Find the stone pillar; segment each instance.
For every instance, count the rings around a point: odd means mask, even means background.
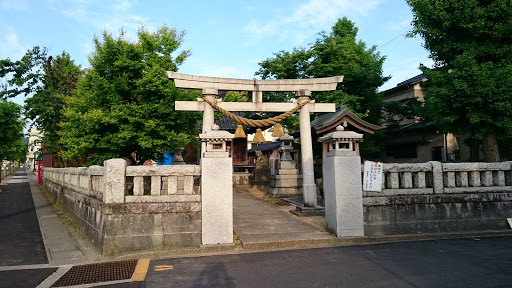
[[[299,112],[300,130],[300,135],[301,151],[303,182],[302,186],[304,201],[304,206],[309,207],[316,207],[317,205],[316,184],[315,186],[314,171],[313,154],[311,133],[310,116],[309,105],[304,105]],[[310,99],[311,93],[308,89],[295,92],[299,102],[306,101]]]
[[[444,193],[443,173],[442,164],[441,162],[435,161],[429,161],[429,164],[430,162],[432,166],[433,178],[433,190],[434,194],[440,194]]]
[[[327,152],[327,156],[323,161],[323,185],[325,197],[325,212],[327,228],[339,238],[344,237],[357,237],[364,236],[364,228],[361,171],[361,160],[356,151],[356,144],[362,140],[362,135],[351,131],[343,131],[343,126],[338,126],[337,131],[320,138],[328,147]]]
[[[103,201],[105,204],[116,203],[124,203],[125,191],[126,174],[126,170],[127,162],[123,159],[111,159],[104,162],[104,186]]]
[[[214,115],[215,109],[208,104],[209,103],[204,102],[203,120],[202,129],[202,133],[213,130],[210,128],[215,124]],[[218,90],[213,88],[206,88],[202,90],[202,92],[203,96],[207,99],[212,101],[216,101],[218,92]],[[202,142],[201,149],[201,155],[203,155],[206,150],[206,144]]]
[[[202,219],[202,245],[227,244],[233,244],[233,175],[232,159],[227,151],[226,142],[235,136],[226,131],[218,131],[218,125],[213,125],[211,130],[199,135],[206,148],[201,157],[201,185]]]

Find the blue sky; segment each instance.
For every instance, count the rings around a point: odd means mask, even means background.
[[[18,60],[26,51],[34,46],[47,47],[51,55],[59,54],[65,49],[81,67],[90,67],[87,58],[93,47],[93,37],[100,34],[105,30],[117,36],[122,27],[129,40],[136,40],[137,27],[144,26],[151,31],[164,24],[186,32],[182,48],[191,49],[192,54],[178,70],[182,73],[211,76],[253,79],[259,63],[280,50],[290,51],[295,47],[305,47],[314,42],[320,31],[330,32],[338,18],[346,17],[354,22],[359,29],[358,38],[369,46],[376,45],[381,55],[386,55],[387,59],[384,64],[384,75],[393,76],[380,90],[391,88],[399,82],[419,74],[418,68],[420,63],[430,66],[432,62],[428,57],[428,53],[422,46],[421,38],[405,38],[405,33],[411,29],[412,12],[404,0],[285,0],[275,1],[261,0],[257,1],[241,0],[194,1],[90,0],[0,0],[0,59]]]

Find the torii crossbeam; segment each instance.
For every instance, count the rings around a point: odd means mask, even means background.
[[[295,92],[297,101],[302,102],[310,99],[312,91],[331,91],[336,89],[337,84],[343,81],[343,76],[339,76],[323,78],[271,80],[256,80],[198,76],[167,71],[167,77],[175,82],[177,88],[202,89],[202,93],[205,98],[213,101],[217,101],[217,105],[228,111],[286,112],[294,108],[298,103],[284,103],[262,102],[262,92]],[[319,112],[335,112],[335,103],[315,103],[311,101],[302,107],[299,113],[301,152],[303,179],[303,186],[304,206],[317,207],[316,188],[314,174],[313,156],[310,121],[310,113]],[[201,98],[196,101],[175,101],[175,107],[176,111],[203,111],[203,133],[210,131],[214,121],[214,109]],[[219,90],[232,91],[251,91],[253,96],[252,102],[221,102],[216,99]]]

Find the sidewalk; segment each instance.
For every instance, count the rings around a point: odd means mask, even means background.
[[[11,183],[14,181],[28,181],[29,183],[42,235],[47,256],[50,266],[55,266],[70,265],[82,263],[91,262],[100,258],[100,256],[86,239],[81,237],[71,226],[65,224],[63,217],[59,216],[58,213],[42,192],[37,181],[37,176],[27,170],[27,179],[17,179],[14,177],[6,182]]]

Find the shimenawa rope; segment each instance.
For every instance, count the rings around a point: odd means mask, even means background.
[[[246,126],[255,127],[266,127],[271,126],[280,122],[299,110],[311,101],[310,99],[297,104],[297,106],[290,110],[277,116],[266,119],[257,120],[245,118],[234,114],[226,110],[219,106],[213,101],[210,100],[203,97],[203,100],[215,109],[232,120],[238,123]]]

